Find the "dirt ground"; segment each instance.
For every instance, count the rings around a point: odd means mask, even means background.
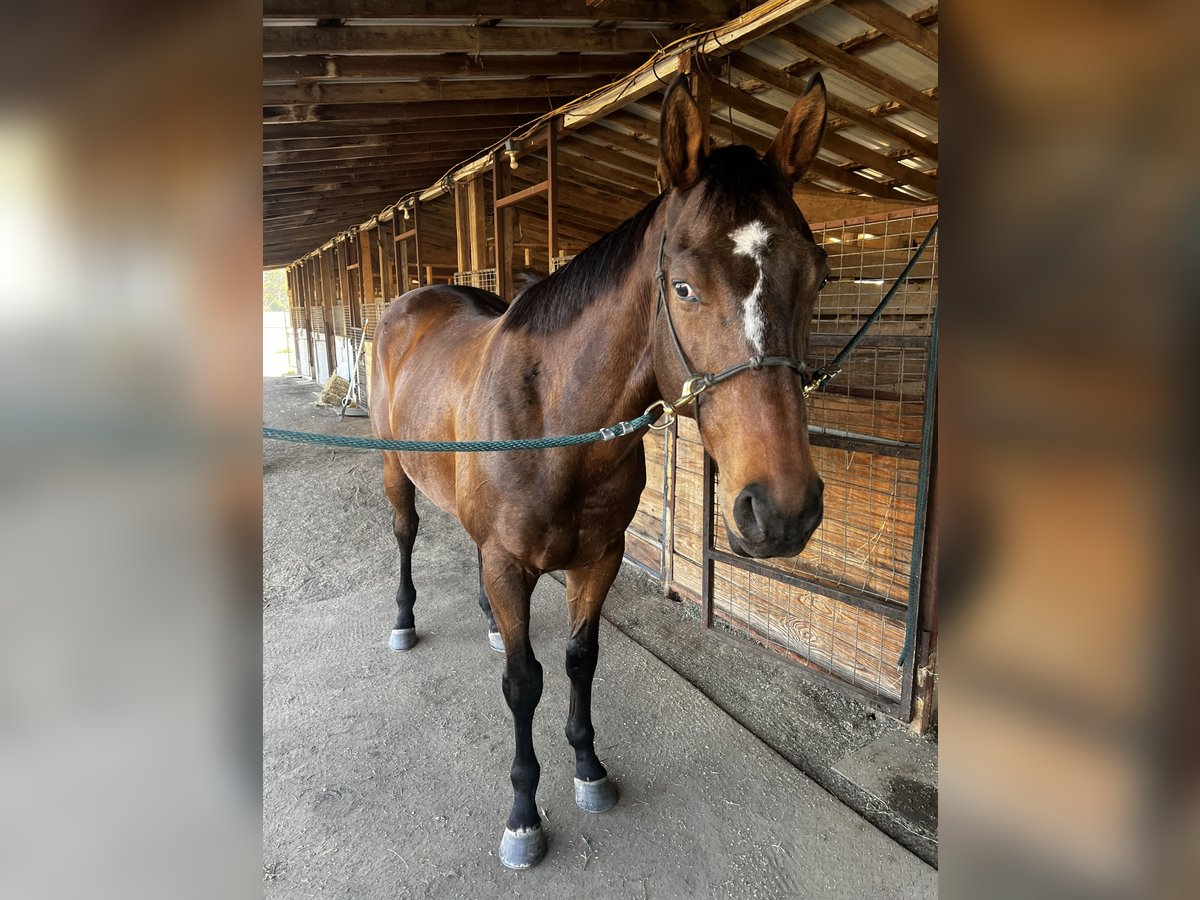
[[[897,898],[937,896],[937,873],[807,778],[651,653],[604,622],[594,708],[598,751],[621,791],[618,807],[597,817],[578,810],[572,796],[573,753],[564,738],[568,684],[562,661],[566,630],[563,588],[545,577],[535,592],[530,633],[545,670],[545,689],[533,729],[543,773],[538,798],[550,847],[545,861],[531,872],[506,871],[494,855],[511,798],[512,728],[500,690],[502,657],[489,649],[476,593],[475,548],[457,523],[420,498],[421,531],[414,557],[419,645],[404,655],[387,651],[398,565],[377,454],[266,441],[264,448],[264,893],[274,897],[599,897],[658,898],[732,897]],[[364,419],[338,424],[333,413],[315,408],[310,382],[264,379],[264,422],[279,427],[342,433],[368,433]]]

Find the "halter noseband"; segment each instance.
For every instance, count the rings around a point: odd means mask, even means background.
[[[664,231],[660,246],[656,276],[658,289],[658,304],[656,310],[656,319],[659,312],[664,314],[673,345],[687,375],[680,398],[672,403],[660,399],[646,409],[647,413],[660,406],[664,418],[649,427],[655,430],[664,430],[672,424],[680,408],[696,400],[703,392],[743,371],[758,370],[768,366],[783,366],[791,369],[801,376],[805,383],[805,395],[812,380],[805,361],[791,357],[757,355],[716,373],[696,374],[693,369],[682,346],[672,320],[666,290],[666,278],[664,267],[666,232]]]

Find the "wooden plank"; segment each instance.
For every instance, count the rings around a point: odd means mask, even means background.
[[[885,96],[890,98],[936,122],[938,118],[938,105],[936,100],[889,74],[872,66],[834,45],[795,25],[785,25],[774,34],[818,62]]]
[[[263,57],[314,54],[370,54],[393,55],[399,47],[419,47],[423,53],[556,52],[652,53],[676,37],[671,32],[646,29],[608,29],[561,27],[486,28],[455,26],[372,25],[368,26],[340,27],[286,26],[263,28]]]
[[[405,103],[464,100],[476,102],[500,99],[579,96],[607,84],[609,78],[596,76],[562,77],[534,77],[487,80],[453,81],[426,80],[415,82],[355,83],[332,81],[307,83],[301,86],[269,85],[262,89],[262,105],[313,104],[330,105],[339,104]]]
[[[706,24],[725,21],[738,13],[739,4],[733,0],[609,0],[599,5],[580,0],[428,0],[399,4],[391,0],[263,0],[263,18],[269,20],[371,18],[402,19],[420,19],[465,17],[472,19],[577,19],[595,21],[659,21]]]
[[[836,0],[836,5],[857,18],[924,56],[934,62],[938,62],[938,33],[921,26],[895,8],[879,0]]]
[[[623,53],[619,54],[487,55],[461,54],[385,56],[299,56],[271,57],[263,60],[263,81],[294,81],[302,79],[336,79],[459,76],[483,77],[553,75],[624,75],[645,61],[646,53]]]

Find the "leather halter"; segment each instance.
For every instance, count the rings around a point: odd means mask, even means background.
[[[656,276],[658,289],[658,302],[655,317],[661,312],[665,317],[672,343],[687,375],[680,398],[673,403],[660,400],[648,407],[647,412],[661,406],[665,419],[662,423],[649,426],[656,430],[662,430],[670,426],[680,407],[694,401],[706,390],[744,371],[756,371],[769,366],[780,366],[790,368],[802,377],[806,388],[812,381],[807,364],[802,360],[791,357],[756,355],[716,373],[696,374],[682,346],[672,320],[666,289],[666,276],[664,268],[666,234],[665,230],[660,243]]]

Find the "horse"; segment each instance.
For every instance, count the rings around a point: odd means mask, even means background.
[[[721,471],[718,501],[733,551],[754,558],[799,554],[823,518],[822,486],[808,445],[804,360],[814,300],[828,275],[828,261],[792,196],[793,185],[816,157],[826,122],[826,89],[818,75],[805,87],[764,156],[740,144],[709,150],[699,109],[682,75],[666,89],[660,121],[660,194],[643,209],[543,280],[526,286],[510,305],[494,294],[467,286],[424,286],[392,301],[376,328],[370,418],[380,439],[485,440],[576,434],[641,415],[652,405],[696,420],[704,446]],[[601,608],[623,560],[624,539],[646,481],[642,431],[582,446],[486,453],[383,452],[383,473],[402,565],[390,649],[406,651],[416,643],[411,557],[418,528],[415,490],[459,520],[478,548],[481,604],[491,645],[506,655],[501,687],[514,721],[513,801],[500,842],[499,860],[509,868],[527,868],[541,861],[547,844],[534,798],[541,774],[531,732],[544,681],[528,635],[531,593],[541,574],[564,570],[570,629],[565,654],[571,689],[566,738],[575,751],[575,800],[585,811],[602,812],[616,804],[616,787],[595,752],[591,707]]]

